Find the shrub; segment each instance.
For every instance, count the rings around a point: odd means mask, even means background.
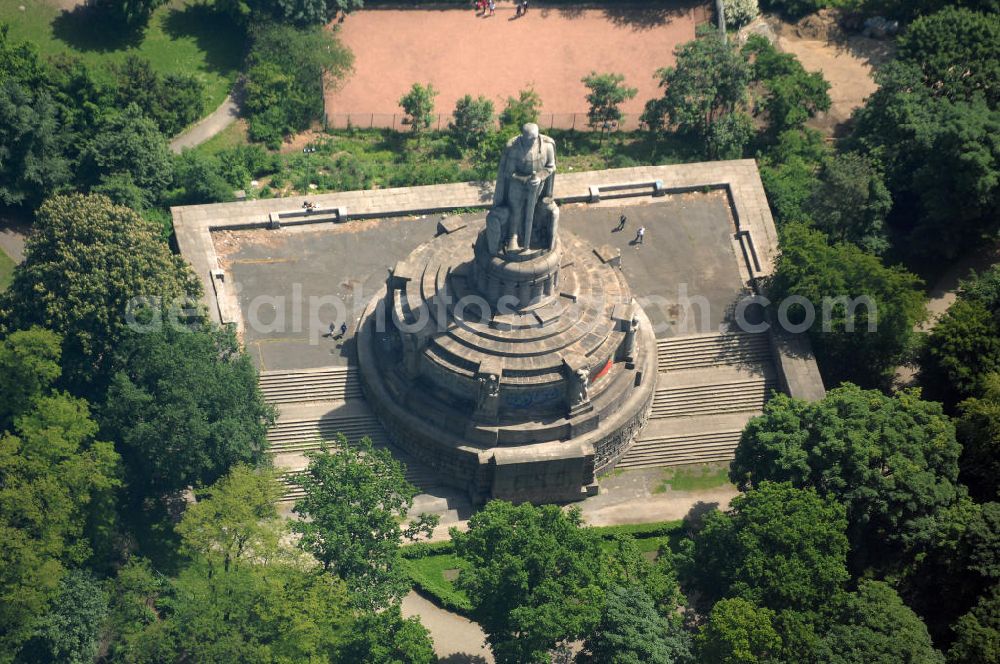
[[[757,0],[725,0],[724,4],[726,24],[728,28],[735,29],[739,28],[751,22],[759,15],[760,11]]]

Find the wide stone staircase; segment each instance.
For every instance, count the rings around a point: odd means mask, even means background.
[[[259,382],[265,399],[279,408],[277,423],[267,434],[275,466],[281,470],[281,478],[287,489],[284,500],[291,501],[304,495],[295,478],[309,464],[305,453],[321,449],[324,441],[336,440],[341,433],[352,444],[367,436],[376,448],[388,448],[396,459],[404,463],[406,479],[421,490],[438,486],[440,482],[436,472],[390,444],[390,438],[375,415],[368,406],[363,396],[356,367],[332,367],[320,369],[293,371],[261,371]]]
[[[729,333],[682,336],[658,340],[658,375],[650,419],[636,441],[615,467],[621,469],[652,467],[731,460],[745,423],[752,417],[760,414],[766,401],[779,386],[767,334]]]

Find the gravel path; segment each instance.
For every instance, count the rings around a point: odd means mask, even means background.
[[[239,110],[237,104],[230,94],[217,109],[186,131],[174,138],[170,143],[170,147],[173,152],[179,153],[185,148],[194,147],[208,140],[227,127],[237,119]]]

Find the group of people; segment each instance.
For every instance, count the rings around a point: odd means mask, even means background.
[[[645,230],[644,226],[640,226],[637,230],[635,239],[630,243],[634,246],[644,244],[644,240]],[[613,230],[613,232],[620,232],[624,230],[627,222],[627,217],[623,212],[620,216],[618,225]]]
[[[475,6],[477,15],[490,16],[495,16],[496,0],[476,0]],[[520,17],[526,14],[528,9],[528,0],[515,0],[516,4],[516,11],[515,18]]]

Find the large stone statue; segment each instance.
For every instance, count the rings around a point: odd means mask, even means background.
[[[495,189],[493,209],[487,219],[487,237],[491,253],[497,253],[500,249],[501,242],[506,242],[506,251],[518,251],[531,248],[532,236],[535,222],[541,217],[554,224],[557,214],[552,214],[550,209],[556,205],[551,201],[555,168],[555,144],[551,138],[540,134],[537,124],[529,123],[523,126],[521,134],[509,141],[502,156]],[[545,235],[549,240],[547,249],[555,242],[555,229],[551,227]]]

